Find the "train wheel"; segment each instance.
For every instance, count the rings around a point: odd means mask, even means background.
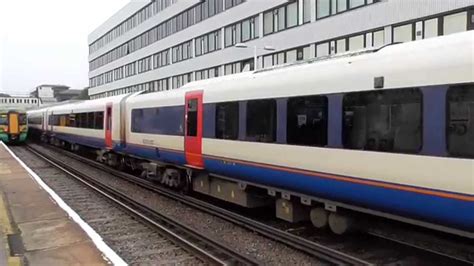
[[[334,234],[342,235],[350,231],[354,228],[354,222],[352,217],[339,213],[334,213],[334,212],[329,214],[328,224],[332,232],[336,233]]]
[[[317,228],[321,229],[327,227],[328,223],[328,217],[329,213],[324,208],[320,207],[316,208],[313,208],[310,213],[310,219],[313,225]]]

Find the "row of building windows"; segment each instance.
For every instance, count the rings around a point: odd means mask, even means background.
[[[160,12],[173,4],[177,2],[177,0],[155,0],[148,5],[114,28],[101,37],[89,46],[89,54],[93,53],[112,41],[121,36],[126,32],[136,27],[142,23]]]
[[[188,27],[224,11],[222,3],[222,0],[205,0],[204,2],[173,17],[137,37],[118,47],[95,59],[89,63],[89,67],[90,71],[94,70],[100,67],[116,60],[160,40],[176,33]],[[233,1],[232,4],[239,4],[245,1],[241,0],[239,1]],[[232,5],[225,9],[233,7]]]
[[[39,104],[38,99],[19,98],[13,98],[7,97],[9,98],[0,98],[0,104]]]
[[[91,71],[157,41],[165,37],[169,36],[165,22],[153,29],[145,33],[131,41],[92,61],[90,68]],[[294,27],[299,25],[298,18],[298,1],[296,1],[266,12],[264,12],[264,35],[270,34]],[[221,1],[213,0],[209,0],[195,8],[190,9],[169,20],[170,29],[169,32],[174,33],[186,28],[195,23],[189,24],[188,22],[194,19],[198,21],[221,12]],[[225,48],[241,42],[245,42],[259,37],[258,26],[259,22],[258,15],[229,26],[225,28]],[[207,48],[211,51],[217,50],[216,45],[221,46],[220,38],[216,36],[210,41],[209,45],[203,44],[203,36],[197,38],[196,47],[196,55],[206,54],[203,49]],[[312,0],[303,0],[303,8],[304,18],[303,23],[310,21],[311,5]],[[376,2],[377,1],[345,0],[349,8],[355,8]],[[316,7],[328,5],[331,9],[331,0],[324,1],[318,0]],[[326,15],[317,17],[322,18],[339,12],[332,13],[330,12]],[[203,14],[195,18],[196,12]],[[214,35],[219,35],[221,31],[217,30]],[[218,39],[220,42],[213,42],[213,39]],[[238,1],[238,5],[243,1]]]
[[[399,24],[392,27],[392,31],[387,33],[384,29],[377,29],[363,33],[360,33],[339,38],[316,43],[314,47],[314,52],[310,51],[310,45],[300,47],[263,56],[263,66],[267,67],[309,59],[312,57],[322,57],[340,53],[351,52],[367,48],[380,47],[389,43],[387,34],[392,36],[393,42],[398,42],[411,41],[443,35],[451,34],[468,30],[469,19],[467,11],[437,17],[433,17],[412,22]],[[249,71],[254,69],[253,60],[251,59],[223,65],[223,74],[226,75]],[[214,77],[219,75],[218,71],[214,71],[212,75],[203,75],[207,69],[195,71],[196,80]],[[169,64],[169,49],[159,53],[163,64],[159,67]],[[220,67],[216,66],[208,69],[217,69]],[[177,88],[175,84],[169,88]],[[187,52],[191,52],[190,45]],[[154,60],[153,65],[158,61]],[[178,84],[185,84],[184,81]],[[98,97],[105,97],[105,94]]]

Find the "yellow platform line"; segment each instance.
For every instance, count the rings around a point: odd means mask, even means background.
[[[7,258],[7,262],[8,266],[18,266],[22,265],[20,257],[10,256],[10,248],[8,244],[8,241],[7,236],[15,233],[14,229],[13,229],[8,210],[5,200],[4,194],[0,192],[0,229],[2,233],[3,241],[5,245],[5,250]]]

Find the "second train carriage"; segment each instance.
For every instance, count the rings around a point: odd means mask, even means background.
[[[328,219],[336,221],[333,230],[340,233],[345,228],[337,228],[339,218],[345,223],[345,210],[367,213],[411,223],[472,238],[474,230],[474,99],[473,32],[467,32],[450,36],[387,47],[376,52],[305,63],[191,83],[178,90],[155,93],[119,96],[47,109],[43,129],[51,138],[75,145],[83,145],[102,150],[102,159],[113,165],[143,167],[147,175],[171,186],[178,186],[188,181],[194,190],[248,207],[259,206],[267,202],[260,199],[269,195],[275,198],[278,217],[288,220],[297,220],[298,213],[284,214],[290,209],[311,210],[314,225],[323,226]]]

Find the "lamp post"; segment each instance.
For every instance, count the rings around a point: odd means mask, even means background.
[[[257,70],[258,68],[258,62],[257,50],[260,49],[267,51],[275,51],[275,48],[271,47],[272,46],[267,46],[261,47],[253,46],[254,50],[254,69]],[[242,43],[238,43],[234,46],[237,48],[248,48],[250,47]]]

